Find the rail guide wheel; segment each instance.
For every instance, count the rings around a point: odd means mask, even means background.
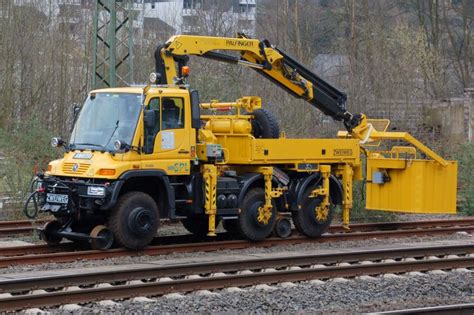
[[[56,233],[61,229],[63,225],[60,221],[56,220],[46,222],[40,232],[40,238],[44,241],[49,245],[56,245],[60,243],[62,240],[64,238]]]
[[[292,231],[291,227],[291,223],[289,219],[284,217],[281,217],[276,220],[274,231],[274,234],[279,237],[282,238],[286,238],[290,236]]]
[[[114,239],[113,234],[106,226],[102,225],[97,225],[99,226],[94,227],[91,232],[90,235],[90,242],[93,249],[101,250],[105,250],[109,249],[113,245]]]

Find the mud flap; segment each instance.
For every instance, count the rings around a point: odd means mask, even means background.
[[[445,166],[433,160],[427,160],[377,157],[367,157],[366,208],[370,210],[380,210],[397,212],[435,214],[439,213],[456,214],[457,172],[457,161],[447,161]]]

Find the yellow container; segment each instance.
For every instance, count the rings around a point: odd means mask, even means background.
[[[204,128],[218,134],[220,133],[239,134],[250,134],[252,129],[251,124],[248,120],[244,119],[232,118],[227,119],[215,119],[209,120],[206,124]]]

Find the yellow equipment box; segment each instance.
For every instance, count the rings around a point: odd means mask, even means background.
[[[447,166],[443,166],[434,160],[413,160],[405,159],[367,158],[366,204],[368,210],[378,210],[417,213],[456,213],[457,171],[457,162],[451,161],[447,161]]]

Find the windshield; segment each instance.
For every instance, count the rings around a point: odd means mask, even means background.
[[[73,130],[70,141],[72,149],[82,149],[103,150],[112,151],[114,140],[120,140],[131,145],[136,127],[141,108],[141,94],[109,93],[96,93],[89,96],[83,107]]]

